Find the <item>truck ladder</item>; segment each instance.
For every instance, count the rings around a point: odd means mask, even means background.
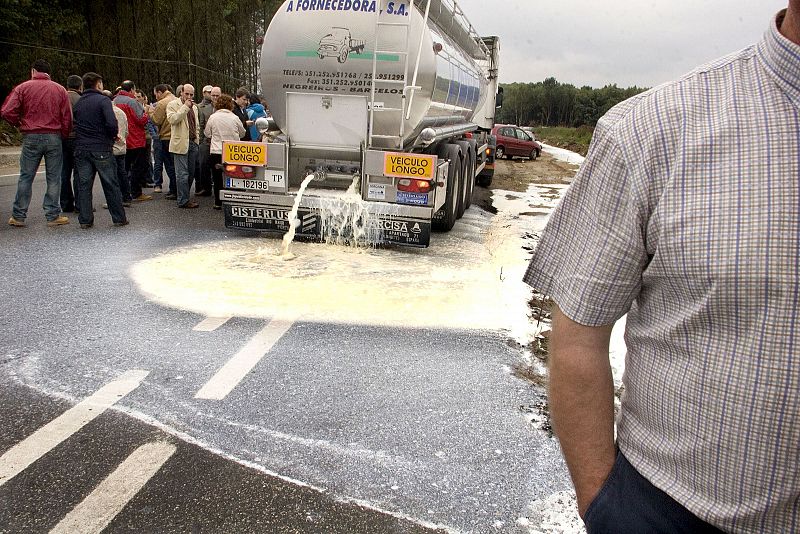
[[[368,148],[374,148],[374,140],[393,140],[392,148],[403,149],[403,143],[407,104],[409,93],[419,88],[407,85],[409,76],[409,52],[411,23],[414,7],[413,0],[408,0],[407,4],[409,11],[408,16],[403,17],[404,22],[383,22],[380,15],[384,12],[385,0],[380,2],[380,8],[376,10],[375,35],[372,70],[369,112],[369,139]],[[378,79],[377,73],[378,56],[384,54],[398,55],[403,58],[403,80]],[[402,86],[401,108],[376,107],[376,89],[378,85],[395,86]],[[380,43],[381,28],[398,27],[405,29],[405,45],[403,50],[393,50],[383,49]],[[375,117],[375,113],[385,113],[391,112],[399,114],[399,135],[374,134]],[[420,39],[420,49],[417,53],[417,61],[414,76],[416,80],[422,43],[422,39]],[[428,11],[430,7],[430,0],[428,0],[428,9],[426,9],[425,20],[423,24],[427,24]]]

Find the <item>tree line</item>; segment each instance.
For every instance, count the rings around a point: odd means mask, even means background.
[[[615,85],[608,85],[599,89],[586,86],[578,88],[573,85],[559,82],[551,76],[542,82],[503,84],[504,96],[503,106],[498,112],[498,122],[526,126],[559,126],[574,127],[587,126],[594,127],[599,119],[616,104],[646,90],[638,87],[620,88]]]
[[[118,1],[114,0],[3,0],[0,5],[0,97],[4,98],[16,84],[29,78],[30,66],[36,58],[43,58],[51,64],[53,80],[64,84],[68,75],[95,71],[104,77],[106,86],[112,89],[126,79],[132,80],[152,97],[152,88],[159,83],[177,84],[187,82],[197,85],[217,85],[230,92],[242,86],[255,90],[258,73],[261,42],[270,20],[283,0],[186,0],[182,2],[166,2],[155,0]]]

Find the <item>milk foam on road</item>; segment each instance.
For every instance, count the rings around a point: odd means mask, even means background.
[[[238,316],[260,318],[294,317],[310,321],[385,325],[393,327],[454,328],[509,331],[521,341],[529,327],[527,302],[531,291],[521,280],[526,260],[521,251],[522,241],[518,231],[505,219],[472,207],[450,233],[434,235],[429,249],[358,248],[316,243],[294,243],[292,249],[297,259],[287,263],[280,258],[281,242],[262,236],[209,243],[181,249],[140,262],[131,268],[130,273],[142,293],[155,302],[207,316]]]

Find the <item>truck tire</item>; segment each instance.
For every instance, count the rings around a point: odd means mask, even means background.
[[[493,176],[480,175],[477,179],[477,185],[487,188],[491,187]]]
[[[461,152],[462,177],[461,182],[460,199],[457,216],[460,220],[468,206],[467,196],[471,191],[470,186],[472,181],[470,178],[470,169],[472,166],[472,176],[474,176],[474,169],[469,142],[465,140],[461,140],[454,143],[460,147]]]
[[[472,205],[472,200],[476,178],[476,170],[478,165],[477,160],[477,141],[474,139],[467,139],[470,146],[470,154],[473,162],[468,167],[467,182],[469,185],[469,189],[465,198],[466,202],[466,210]]]
[[[444,205],[441,209],[444,213],[444,218],[433,220],[432,225],[433,230],[440,232],[447,232],[452,229],[457,219],[458,206],[460,202],[460,195],[458,194],[461,189],[461,171],[462,169],[460,151],[460,147],[452,144],[444,144],[439,148],[438,155],[439,158],[449,160],[450,164],[447,177],[446,198]]]
[[[345,63],[347,61],[349,54],[349,50],[345,48],[343,49],[342,49],[337,57],[337,61],[341,64]]]

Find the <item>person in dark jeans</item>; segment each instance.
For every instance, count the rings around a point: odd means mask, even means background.
[[[73,129],[67,138],[62,140],[62,156],[61,190],[60,203],[62,212],[69,213],[75,211],[75,195],[77,191],[78,183],[77,173],[74,168],[74,143],[75,135]],[[67,80],[67,92],[71,107],[74,111],[75,104],[78,100],[83,87],[81,77],[76,75],[70,75]]]
[[[43,204],[48,227],[69,224],[69,219],[61,214],[60,198],[62,157],[62,140],[68,136],[72,128],[72,117],[68,95],[64,88],[49,78],[50,65],[42,59],[35,61],[31,69],[31,79],[15,87],[9,94],[0,110],[0,116],[18,129],[24,134],[20,159],[20,172],[12,214],[8,222],[10,226],[20,228],[26,226],[26,218],[32,194],[32,184],[42,159],[46,161],[46,179],[47,187]]]
[[[118,123],[113,110],[111,100],[102,94],[103,86],[102,76],[90,71],[83,76],[84,92],[75,106],[75,163],[79,177],[78,199],[79,209],[79,222],[82,229],[92,228],[94,221],[94,215],[92,207],[92,195],[95,173],[99,174],[110,215],[115,226],[123,226],[128,224],[122,201],[122,197],[116,171],[116,161],[112,151],[114,142],[118,135]]]

